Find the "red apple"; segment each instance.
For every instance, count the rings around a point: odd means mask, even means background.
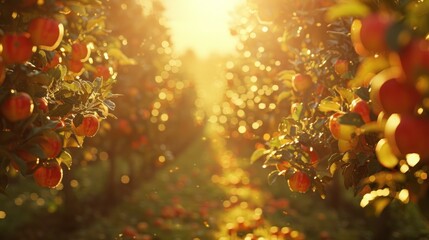
[[[0,86],[2,85],[5,79],[6,75],[6,68],[1,58],[0,59]]]
[[[20,0],[20,5],[18,6],[24,7],[24,8],[33,6],[37,4],[37,0]]]
[[[36,143],[38,143],[42,149],[44,153],[47,158],[54,158],[58,156],[61,153],[62,149],[63,142],[61,138],[55,131],[51,130],[48,130],[43,132],[40,136],[36,137]]]
[[[419,91],[412,85],[405,84],[400,82],[398,78],[394,78],[374,77],[371,83],[371,87],[370,98],[375,112],[378,113],[381,111],[385,112],[387,114],[399,113],[400,114],[411,114],[415,112],[418,105],[422,102],[422,97]]]
[[[83,119],[80,125],[79,125],[74,128],[75,132],[76,135],[81,136],[91,137],[95,136],[98,131],[100,124],[98,119],[99,118],[94,115],[85,115]]]
[[[27,172],[29,172],[37,167],[38,161],[38,157],[30,153],[25,150],[17,150],[16,155],[26,163],[27,167]],[[12,162],[12,165],[15,169],[19,171],[20,169],[19,165],[14,162]]]
[[[357,127],[353,125],[340,124],[339,122],[339,118],[345,114],[337,112],[330,116],[329,123],[329,129],[334,139],[351,140],[356,137],[356,133]]]
[[[367,102],[359,98],[357,98],[353,100],[350,106],[350,111],[353,112],[358,113],[362,118],[365,123],[367,123],[371,121],[370,116],[370,108]]]
[[[384,52],[388,50],[386,36],[388,30],[392,23],[391,17],[383,13],[375,13],[365,17],[361,20],[360,39],[364,48],[369,51],[376,53],[380,53]]]
[[[301,149],[309,155],[309,162],[311,165],[315,165],[319,161],[319,157],[317,153],[317,151],[316,153],[312,147],[304,146],[306,145],[301,145]]]
[[[110,78],[111,74],[109,69],[110,68],[104,65],[99,65],[97,66],[96,67],[95,77],[102,77],[103,79],[104,80],[108,80],[106,79]]]
[[[72,60],[77,61],[84,62],[88,59],[90,55],[90,51],[87,45],[87,44],[81,42],[77,42],[72,44],[71,59]]]
[[[63,175],[63,171],[60,165],[55,161],[52,162],[44,164],[35,170],[33,177],[36,183],[40,186],[44,187],[53,188],[57,186],[61,182]]]
[[[300,93],[303,92],[304,92],[310,88],[313,84],[313,82],[310,75],[304,74],[299,74],[301,73],[294,75],[292,79],[292,86],[295,91]]]
[[[283,161],[281,162],[276,164],[276,169],[279,171],[288,171],[286,170],[290,169],[291,165],[289,161]]]
[[[13,94],[8,97],[2,102],[0,107],[2,115],[8,120],[12,122],[15,122],[26,119],[32,115],[34,107],[33,101],[31,97],[31,96],[24,92],[18,92]]]
[[[30,33],[33,44],[43,49],[51,51],[57,48],[61,42],[64,34],[64,29],[63,25],[56,20],[51,18],[43,17],[39,17],[34,19],[29,23],[28,28],[28,32]]]
[[[388,119],[386,123],[385,130],[385,136],[389,145],[394,153],[398,156],[403,156],[410,153],[415,153],[419,154],[421,158],[429,158],[429,119],[422,117],[410,115],[406,115],[392,114]]]
[[[342,59],[338,59],[335,63],[334,65],[334,69],[335,71],[338,75],[342,75],[348,72],[349,66],[349,61],[347,60]]]
[[[10,33],[3,36],[2,43],[3,49],[2,56],[5,63],[10,64],[19,64],[27,62],[31,57],[33,53],[32,51],[33,45],[30,39],[30,35],[27,33]]]
[[[37,98],[36,100],[36,104],[39,110],[43,111],[41,112],[47,113],[49,111],[48,102],[46,99],[47,98]]]
[[[304,193],[307,192],[311,185],[311,181],[308,175],[302,172],[298,171],[297,170],[288,180],[288,184],[291,191],[296,192]]]
[[[398,79],[407,83],[414,83],[415,79],[416,79],[422,74],[429,75],[429,41],[422,39],[416,39],[411,41],[408,45],[401,50],[399,54],[402,67],[403,71],[407,78]]]
[[[81,74],[83,72],[84,68],[84,66],[82,62],[78,60],[69,60],[67,64],[68,70],[72,72],[77,74]]]
[[[42,69],[42,71],[47,71],[54,68],[60,64],[61,60],[62,62],[61,56],[59,52],[55,52],[54,56],[52,58]]]

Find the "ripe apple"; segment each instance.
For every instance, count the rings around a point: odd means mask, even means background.
[[[95,77],[102,77],[103,79],[104,80],[108,80],[106,79],[110,78],[111,74],[109,69],[110,68],[104,65],[97,65],[96,68]]]
[[[337,112],[330,116],[329,123],[329,129],[333,137],[338,140],[339,139],[351,141],[356,135],[355,133],[357,129],[357,127],[353,125],[340,124],[339,122],[339,118],[345,114],[343,113]]]
[[[370,116],[370,108],[367,102],[361,99],[361,98],[357,98],[353,100],[350,106],[350,111],[353,112],[357,113],[361,116],[363,121],[366,123],[370,122],[371,121]]]
[[[335,71],[338,75],[342,75],[348,72],[349,68],[349,61],[347,60],[342,59],[338,59],[335,63],[334,65],[334,69]]]
[[[387,120],[384,133],[387,141],[393,152],[398,156],[403,156],[407,154],[414,153],[419,154],[421,158],[425,158],[429,157],[429,119],[423,117],[410,115],[406,115],[392,114]]]
[[[354,19],[352,23],[350,32],[351,34],[351,39],[354,49],[358,55],[365,57],[370,55],[370,53],[365,48],[362,43],[360,35],[362,24],[361,20],[359,19]]]
[[[31,21],[28,26],[28,32],[30,33],[33,44],[41,48],[46,50],[51,51],[57,48],[61,42],[64,34],[64,29],[63,25],[56,20],[51,18],[43,17],[39,17],[32,20]]]
[[[301,93],[301,92],[305,92],[307,90],[313,85],[313,82],[310,75],[297,73],[299,74],[294,75],[292,79],[292,86],[295,91]]]
[[[313,165],[317,164],[319,160],[319,155],[318,157],[317,151],[316,153],[312,147],[310,147],[306,146],[301,144],[301,149],[309,155],[309,162],[312,166]]]
[[[394,77],[392,78],[374,77],[371,83],[370,98],[375,112],[383,111],[387,114],[399,113],[400,114],[411,114],[415,112],[417,107],[422,101],[422,97],[419,91],[412,85],[401,83],[398,79]]]
[[[40,136],[36,137],[36,143],[38,143],[42,149],[44,153],[47,158],[54,158],[58,156],[61,153],[62,149],[63,142],[61,138],[55,131],[51,130],[48,130],[43,132]]]
[[[72,44],[71,59],[71,60],[83,62],[87,61],[90,55],[90,51],[87,44],[81,42],[77,42]]]
[[[97,116],[93,115],[85,115],[83,119],[80,125],[79,125],[74,128],[75,132],[76,135],[80,136],[93,137],[98,131],[100,124]]]
[[[31,57],[33,53],[32,51],[33,45],[31,41],[29,33],[11,33],[3,35],[2,43],[3,49],[2,56],[5,63],[10,64],[19,64],[27,62]]]
[[[60,165],[55,161],[54,161],[42,165],[36,169],[33,175],[33,177],[35,181],[39,186],[51,188],[55,188],[61,182],[63,175],[63,171]]]
[[[79,75],[83,72],[84,68],[84,66],[82,62],[78,60],[69,60],[67,64],[67,66],[68,70]]]
[[[307,192],[311,185],[311,181],[308,175],[302,172],[298,171],[297,170],[288,180],[288,184],[291,191],[296,192],[304,193]]]
[[[422,39],[413,39],[408,45],[401,49],[399,53],[401,65],[406,78],[400,79],[401,80],[408,83],[414,83],[415,79],[416,79],[422,74],[429,74],[429,41]]]
[[[42,71],[46,71],[45,72],[56,67],[62,61],[61,56],[59,52],[55,52],[55,53],[51,60],[44,66],[43,65]]]
[[[11,122],[15,122],[26,119],[32,115],[34,107],[33,101],[31,97],[31,96],[24,92],[18,92],[11,95],[4,100],[1,104],[0,109],[1,107],[1,112],[4,117]]]
[[[0,86],[2,85],[5,79],[6,75],[6,68],[1,58],[0,59]]]
[[[288,171],[286,170],[290,169],[291,165],[289,161],[283,161],[281,162],[276,164],[276,169],[281,172],[282,171]]]
[[[36,168],[38,163],[38,157],[32,154],[25,150],[17,150],[16,155],[26,163],[27,167],[27,172],[30,172]],[[19,165],[14,162],[12,162],[12,166],[17,170],[20,171],[20,169]]]
[[[338,148],[340,153],[344,153],[351,150],[355,149],[358,143],[358,138],[353,138],[355,139],[347,140],[339,139],[338,142]]]
[[[46,99],[47,98],[37,98],[36,100],[36,104],[39,110],[41,110],[43,113],[47,113],[49,111],[48,102]]]
[[[369,15],[365,17],[361,20],[360,39],[364,48],[369,51],[376,53],[380,53],[384,52],[388,50],[387,44],[386,37],[387,32],[392,23],[391,17],[386,14],[382,13],[375,13]]]
[[[18,2],[20,2],[19,6],[21,7],[25,7],[24,8],[33,6],[37,4],[37,0],[21,0]]]

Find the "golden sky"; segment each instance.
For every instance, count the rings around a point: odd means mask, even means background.
[[[246,0],[163,0],[166,9],[165,16],[167,20],[167,24],[171,30],[172,40],[177,52],[180,54],[184,52],[188,49],[194,50],[197,55],[201,57],[206,57],[213,53],[217,53],[222,54],[234,52],[236,40],[229,33],[231,18],[230,14],[240,2],[241,4]]]

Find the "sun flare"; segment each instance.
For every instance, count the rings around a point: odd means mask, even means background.
[[[175,44],[178,53],[182,53],[190,49],[194,50],[198,56],[205,57],[213,53],[223,54],[233,52],[235,48],[235,40],[230,34],[228,29],[231,19],[231,13],[239,4],[244,2],[244,0],[164,0],[166,8],[166,15],[171,31],[172,39]]]

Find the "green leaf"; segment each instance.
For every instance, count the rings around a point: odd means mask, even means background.
[[[113,111],[115,109],[116,105],[114,102],[108,99],[105,99],[103,102],[109,109]]]
[[[280,175],[279,176],[280,171],[276,170],[273,171],[268,174],[268,181],[269,185],[272,185],[277,179]]]
[[[278,104],[284,100],[285,100],[289,99],[292,95],[292,92],[290,91],[284,91],[280,93],[277,98],[277,104]]]
[[[72,157],[70,153],[66,151],[63,151],[60,155],[57,160],[61,163],[65,164],[66,166],[69,170],[71,169],[72,161]]]
[[[252,154],[250,158],[250,162],[252,165],[255,161],[259,160],[263,155],[269,154],[268,153],[271,151],[263,148],[261,148],[256,150],[252,153]]]
[[[340,111],[341,107],[341,104],[336,101],[334,101],[332,97],[329,97],[324,99],[320,102],[318,107],[319,111],[323,112],[327,113],[325,112],[336,111],[334,112]]]
[[[360,114],[353,112],[349,112],[338,118],[338,122],[341,124],[348,125],[353,125],[359,127],[365,124]]]
[[[346,17],[362,17],[366,16],[371,13],[371,9],[363,3],[359,1],[353,0],[347,0],[339,3],[330,8],[326,14],[326,18],[328,22],[331,22],[339,18]]]

